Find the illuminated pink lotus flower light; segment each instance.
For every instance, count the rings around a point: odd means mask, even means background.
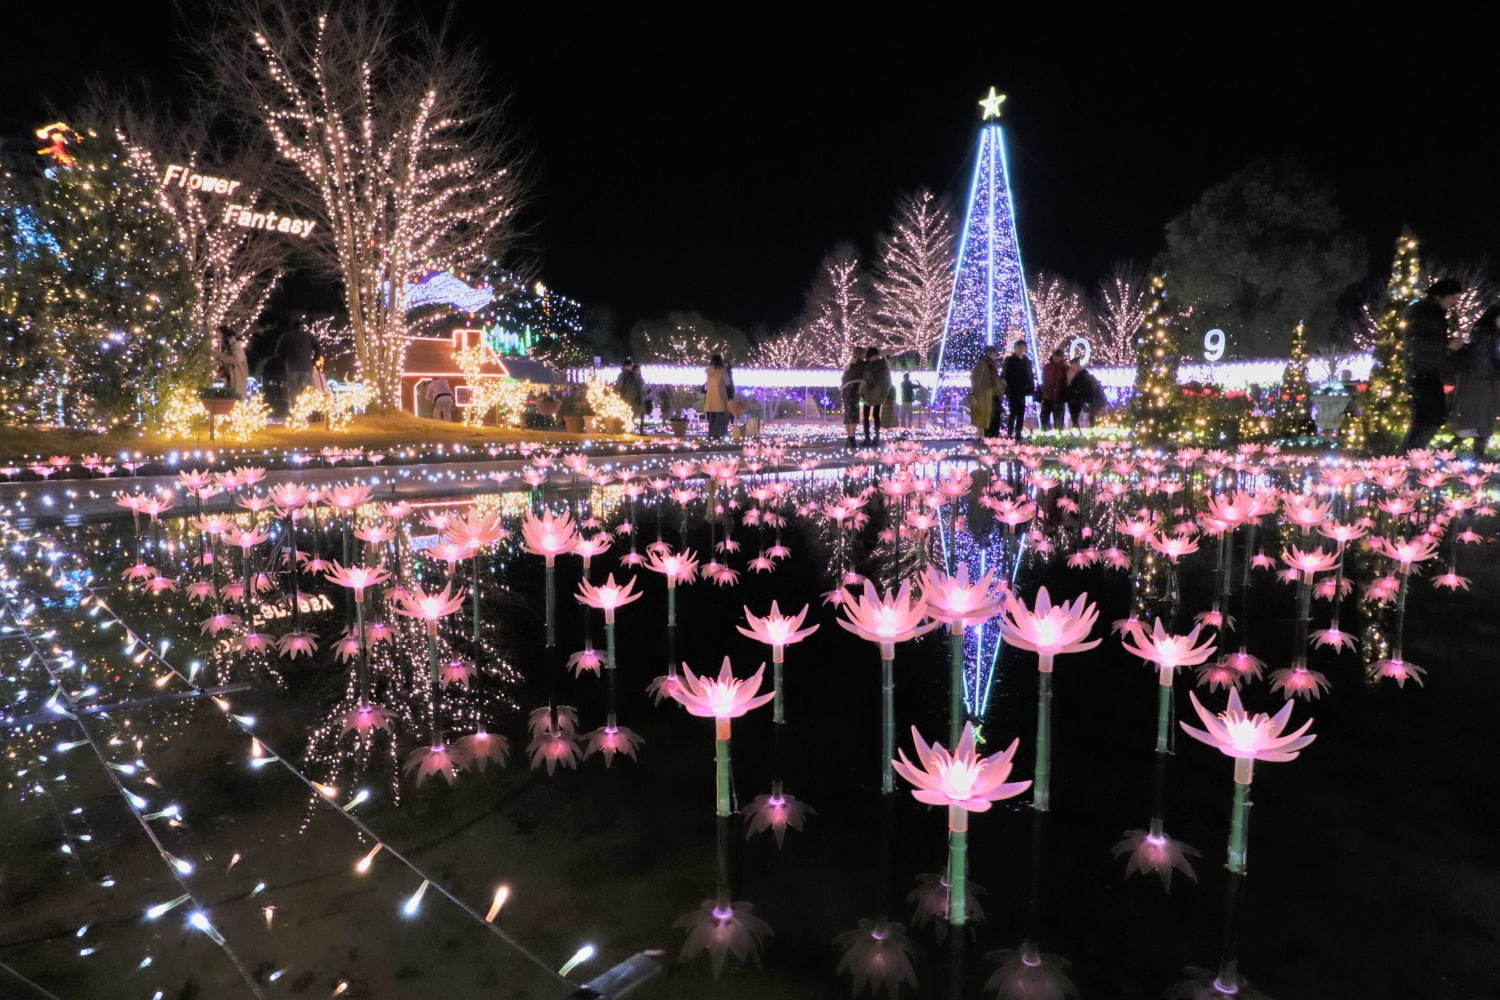
[[[730,902],[727,898],[707,899],[695,910],[676,921],[674,926],[689,931],[678,959],[685,962],[702,953],[708,953],[715,978],[721,976],[726,961],[732,955],[737,961],[759,963],[764,939],[773,935],[769,925],[754,915],[754,905],[744,901]]]
[[[603,755],[606,767],[611,766],[615,754],[622,754],[632,759],[636,759],[639,747],[645,740],[631,729],[613,724],[608,724],[589,733],[584,753],[585,758],[597,753]]]
[[[395,711],[367,704],[361,704],[347,712],[343,718],[343,733],[354,732],[363,735],[375,729],[389,731],[397,716]]]
[[[617,584],[612,573],[604,583],[596,586],[585,580],[580,581],[576,598],[580,603],[603,612],[606,625],[615,625],[615,611],[637,600],[643,595],[635,590],[636,580],[634,576],[627,578],[624,584]]]
[[[1196,874],[1188,858],[1201,856],[1197,850],[1184,842],[1172,839],[1164,833],[1159,820],[1153,820],[1150,830],[1130,830],[1112,850],[1113,857],[1127,857],[1126,876],[1155,874],[1159,876],[1164,890],[1170,892],[1172,875],[1176,870],[1196,882]]]
[[[418,784],[435,775],[443,777],[450,785],[455,782],[464,763],[463,758],[450,747],[442,742],[414,750],[406,759],[403,770],[409,774],[415,770]]]
[[[557,556],[570,552],[578,541],[578,532],[571,516],[567,512],[557,515],[548,510],[539,517],[529,513],[521,526],[526,550],[535,555],[543,556],[548,567],[554,566]]]
[[[453,746],[455,755],[467,762],[467,766],[478,772],[485,772],[489,763],[493,762],[498,766],[505,766],[510,750],[509,740],[504,736],[481,730],[457,740]]]
[[[745,836],[746,840],[758,833],[773,832],[778,848],[783,846],[785,833],[788,828],[802,832],[805,816],[817,814],[815,809],[784,791],[780,781],[775,781],[769,794],[760,795],[740,810],[747,821]]]
[[[881,920],[861,920],[856,929],[841,933],[834,942],[843,952],[836,970],[837,974],[850,973],[852,993],[856,998],[868,987],[873,998],[885,991],[894,1000],[903,986],[916,989],[917,981],[913,959],[921,951],[905,932],[902,924]]]

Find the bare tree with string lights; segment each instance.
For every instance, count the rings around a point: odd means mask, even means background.
[[[868,279],[862,268],[856,250],[849,244],[840,244],[826,255],[808,293],[800,327],[803,337],[813,348],[815,362],[820,365],[841,366],[848,361],[854,348],[868,346],[875,342],[875,336]]]
[[[302,2],[268,5],[242,0],[225,22],[232,33],[219,48],[217,71],[223,91],[265,127],[279,156],[296,169],[305,201],[318,218],[320,239],[308,239],[308,246],[341,280],[360,376],[373,389],[377,406],[396,407],[408,325],[408,282],[423,270],[470,271],[501,253],[516,235],[515,216],[522,187],[519,155],[503,136],[475,58],[454,52],[441,36],[407,26],[390,1],[338,5],[327,12]],[[274,194],[292,200],[299,193],[290,187]]]
[[[142,107],[119,106],[99,112],[101,124],[113,130],[131,164],[145,176],[157,178],[156,205],[173,223],[193,283],[192,326],[199,336],[210,340],[222,326],[245,338],[281,278],[290,247],[283,236],[226,222],[221,199],[209,199],[186,184],[189,175],[203,173],[233,178],[241,182],[241,201],[258,202],[268,176],[264,157],[251,150],[228,151],[212,147],[209,123],[200,113],[171,122]]]
[[[1067,350],[1069,342],[1075,337],[1087,335],[1086,315],[1087,311],[1083,293],[1077,285],[1065,278],[1040,271],[1031,281],[1029,289],[1036,340],[1044,358],[1055,348]]]
[[[885,330],[891,352],[916,352],[926,364],[941,341],[944,333],[954,276],[955,232],[951,209],[925,187],[899,199],[890,229],[882,237],[874,282],[874,301],[877,323]]]
[[[1098,335],[1094,345],[1092,360],[1094,364],[1115,365],[1132,364],[1135,359],[1135,339],[1151,309],[1151,285],[1147,276],[1127,262],[1116,262],[1107,278],[1102,281],[1098,289],[1098,305],[1095,311],[1095,328]]]

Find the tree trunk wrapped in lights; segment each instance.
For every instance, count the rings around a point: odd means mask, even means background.
[[[498,139],[481,95],[476,65],[443,49],[440,40],[421,40],[413,52],[393,4],[347,5],[312,18],[302,4],[267,8],[245,2],[234,26],[254,40],[247,57],[241,37],[226,40],[219,70],[224,90],[264,124],[280,156],[294,166],[307,187],[275,193],[289,203],[300,197],[310,202],[319,226],[316,238],[305,241],[341,277],[360,378],[373,388],[377,406],[397,407],[408,328],[408,287],[413,275],[424,270],[472,271],[502,250],[512,235],[520,183],[512,150]]]

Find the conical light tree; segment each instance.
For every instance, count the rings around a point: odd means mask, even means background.
[[[1356,400],[1356,409],[1344,423],[1342,444],[1351,448],[1390,449],[1401,441],[1410,419],[1409,394],[1406,385],[1406,340],[1402,311],[1422,295],[1424,283],[1419,241],[1411,229],[1404,229],[1397,241],[1395,255],[1384,298],[1376,310],[1372,370],[1367,390]]]
[[[974,170],[969,190],[946,326],[937,364],[940,371],[969,371],[985,347],[1026,339],[1033,357],[1037,357],[1037,346],[1022,260],[1005,151],[1004,132],[999,118],[1005,97],[992,87],[987,97],[979,102],[982,110],[981,127],[977,139]]]
[[[1288,360],[1283,372],[1282,381],[1273,408],[1273,432],[1278,438],[1305,434],[1310,424],[1310,390],[1308,378],[1309,351],[1307,347],[1305,323],[1299,322],[1292,331]]]
[[[1164,276],[1156,275],[1151,280],[1152,299],[1149,312],[1136,340],[1136,365],[1135,394],[1131,402],[1131,412],[1138,439],[1150,443],[1164,443],[1179,423],[1181,392],[1177,376],[1180,352],[1174,314],[1170,306]]]

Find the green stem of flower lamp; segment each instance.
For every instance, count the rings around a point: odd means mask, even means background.
[[[480,602],[481,592],[477,549],[475,555],[471,558],[472,608],[472,639],[474,643],[478,644],[480,632],[481,606]]]
[[[611,719],[615,717],[617,709],[616,674],[616,648],[615,625],[613,621],[607,621],[605,626],[606,640],[606,661],[605,665],[607,682],[608,712]]]
[[[1052,684],[1053,656],[1049,654],[1039,654],[1039,681],[1037,715],[1035,776],[1033,806],[1037,811],[1046,812],[1050,810],[1050,757]]]
[[[881,790],[883,794],[893,794],[895,789],[893,767],[892,763],[895,753],[894,684],[893,661],[895,651],[882,649],[882,745]]]
[[[1232,873],[1242,875],[1246,873],[1246,859],[1249,812],[1251,804],[1249,794],[1253,761],[1246,759],[1237,759],[1235,766],[1235,782],[1227,860],[1228,869]]]
[[[437,631],[436,622],[430,622],[427,631],[427,646],[429,665],[429,677],[432,719],[432,746],[438,746],[441,741],[439,722],[439,702],[440,696],[438,662]]]
[[[963,695],[964,675],[964,653],[965,629],[961,624],[950,629],[949,636],[950,668],[950,713],[949,744],[950,748],[955,747],[960,738],[965,720],[965,708]]]
[[[731,816],[730,773],[730,719],[716,719],[715,757],[716,761],[716,815],[721,818]]]
[[[363,594],[359,594],[355,600],[356,624],[359,646],[359,666],[358,687],[360,703],[364,703],[368,694],[368,667]]]
[[[780,725],[785,723],[783,691],[783,681],[784,647],[773,647],[773,723]]]
[[[1156,753],[1163,754],[1170,752],[1169,742],[1170,738],[1170,720],[1172,705],[1173,683],[1174,672],[1169,668],[1161,668],[1159,672],[1157,724],[1156,739]]]
[[[968,811],[956,806],[949,806],[949,897],[948,919],[950,926],[961,927],[966,923],[967,860],[967,841]]]

